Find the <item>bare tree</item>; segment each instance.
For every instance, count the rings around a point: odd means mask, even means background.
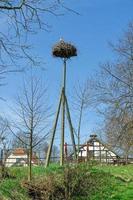
[[[51,158],[53,162],[57,162],[59,159],[59,150],[58,146],[54,145],[53,145],[52,149]]]
[[[7,148],[9,141],[8,143],[9,139],[8,141],[9,135],[9,131],[8,126],[9,128],[9,123],[7,119],[2,117],[0,117],[0,145],[2,148],[7,149],[6,146]]]
[[[29,151],[29,180],[31,180],[32,162],[32,157],[33,149],[43,141],[47,137],[49,133],[48,128],[48,119],[50,116],[50,107],[47,103],[47,99],[46,94],[47,89],[43,86],[43,90],[42,88],[41,81],[33,76],[32,76],[30,80],[26,81],[24,81],[24,84],[22,92],[17,98],[17,106],[15,110],[15,113],[17,116],[16,122],[13,124],[14,128],[14,130],[12,127],[11,131],[24,145],[28,147]],[[23,133],[23,138],[16,134],[15,135],[15,130],[17,131],[16,132]]]
[[[28,149],[29,148],[28,145],[26,136],[24,132],[20,132],[16,133],[16,135],[13,135],[12,140],[11,149],[21,148]],[[16,136],[17,134],[17,138]]]
[[[131,143],[130,145],[128,141],[130,135],[130,142],[133,138],[132,132],[132,128],[131,124],[133,124],[133,23],[130,23],[128,29],[125,33],[122,39],[120,39],[116,45],[111,45],[112,48],[116,55],[114,62],[108,62],[102,65],[101,66],[101,73],[96,76],[94,80],[90,82],[93,100],[100,112],[104,115],[106,124],[106,131],[107,129],[107,125],[110,130],[114,130],[112,136],[115,142],[117,137],[117,143],[121,144],[123,147],[127,145],[130,150]],[[130,128],[128,127],[130,123]],[[119,143],[118,141],[119,138]]]
[[[75,95],[74,93],[73,107],[77,114],[78,121],[77,122],[77,127],[76,131],[78,140],[78,151],[79,153],[80,143],[80,137],[82,122],[84,115],[85,110],[89,107],[90,100],[89,89],[88,85],[88,81],[86,81],[86,82],[82,84],[80,83],[79,82],[77,86],[75,86],[74,91]],[[78,159],[78,156],[77,157]]]
[[[128,157],[132,154],[133,148],[133,125],[132,116],[129,116],[128,113],[126,113],[121,116],[116,116],[114,112],[110,112],[110,116],[109,113],[106,117],[105,122],[105,130],[108,143],[114,148],[117,150],[115,151],[119,151],[119,153],[125,157],[126,163],[128,162]]]
[[[1,0],[0,3],[0,16],[3,21],[4,25],[6,25],[6,26],[3,31],[1,29],[0,34],[0,56],[1,66],[8,66],[3,63],[7,63],[7,58],[8,56],[10,62],[15,63],[18,59],[19,58],[27,58],[34,63],[36,61],[28,54],[28,50],[30,47],[27,43],[27,34],[30,33],[35,33],[39,30],[37,29],[42,29],[47,30],[49,27],[46,21],[45,20],[45,15],[48,13],[56,16],[61,14],[58,13],[59,9],[61,6],[61,2],[57,0],[58,1],[52,1],[54,0],[49,1],[37,0],[36,1],[32,0],[27,0],[11,1],[9,0],[5,1]]]
[[[40,134],[35,136],[37,137],[33,140],[39,141],[37,145],[35,145],[35,147],[33,149],[34,153],[38,155],[38,160],[40,163],[44,163],[42,162],[44,159],[44,162],[46,158],[46,154],[48,149],[47,137],[44,137],[42,140],[42,136]],[[29,144],[27,142],[27,138],[25,134],[26,133],[20,132],[16,134],[15,134],[12,139],[11,148],[11,149],[22,148],[27,150],[27,152],[29,148]],[[17,134],[17,138],[16,136]]]
[[[33,55],[33,48],[29,42],[29,35],[37,33],[39,29],[40,30],[49,31],[50,27],[46,20],[47,15],[59,16],[63,14],[66,9],[72,12],[72,10],[66,7],[63,1],[57,0],[20,0],[16,1],[8,0],[0,0],[0,20],[1,18],[0,27],[0,80],[3,81],[3,79],[7,73],[18,70],[18,65],[22,67],[21,65],[23,60],[24,60],[27,66],[29,63],[36,66],[40,64],[40,59],[38,59],[38,55]]]

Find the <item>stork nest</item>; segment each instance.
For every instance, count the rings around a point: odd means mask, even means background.
[[[56,44],[55,44],[52,50],[52,53],[54,57],[67,58],[67,59],[74,56],[77,56],[77,50],[75,46],[69,43],[67,43],[62,40],[58,43]]]

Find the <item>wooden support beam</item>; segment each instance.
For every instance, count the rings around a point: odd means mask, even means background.
[[[69,124],[70,131],[71,135],[72,144],[73,146],[74,154],[75,160],[77,156],[76,151],[76,147],[74,135],[74,130],[72,124],[70,113],[68,104],[66,96],[65,97],[66,109],[67,113],[67,117]]]
[[[61,93],[58,107],[54,124],[52,135],[46,159],[46,163],[45,166],[47,167],[49,164],[51,154],[52,150],[53,143],[55,135],[57,125],[60,112],[60,108],[61,110],[61,137],[60,154],[60,165],[62,166],[64,163],[64,144],[65,128],[65,109],[67,112],[67,116],[69,124],[70,131],[71,133],[71,137],[74,151],[74,155],[76,159],[76,147],[75,143],[74,134],[72,123],[70,115],[70,113],[67,100],[65,93],[66,87],[66,60],[68,59],[64,59],[63,62],[64,62],[63,75],[63,80]]]
[[[61,104],[62,98],[62,91],[60,96],[58,108],[57,110],[54,124],[53,129],[52,135],[50,143],[48,150],[47,156],[46,159],[45,167],[47,167],[49,164],[51,154],[52,150],[53,143],[55,135],[57,125],[60,111]]]

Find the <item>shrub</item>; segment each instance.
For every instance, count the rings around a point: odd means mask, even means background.
[[[107,184],[110,177],[110,175],[102,172],[97,172],[88,168],[88,167],[80,165],[78,166],[79,165],[75,166],[68,166],[60,173],[52,173],[49,175],[45,175],[45,177],[41,177],[32,181],[33,182],[25,182],[24,181],[23,186],[27,188],[29,194],[32,199],[37,200],[78,200],[85,199],[89,200],[90,199],[100,190],[100,194],[104,188],[103,186]]]

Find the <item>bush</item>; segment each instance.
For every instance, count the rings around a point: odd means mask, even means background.
[[[35,200],[75,200],[88,199],[86,200],[92,199],[92,195],[93,196],[100,190],[100,194],[104,188],[103,186],[106,185],[109,179],[110,175],[108,173],[108,180],[107,178],[107,174],[106,172],[106,177],[104,172],[99,172],[97,173],[96,171],[89,169],[88,171],[88,167],[80,165],[78,167],[78,165],[73,167],[68,166],[64,169],[62,173],[52,173],[49,175],[45,175],[45,177],[38,178],[31,182],[25,182],[24,181],[23,186],[27,188],[30,197]]]

